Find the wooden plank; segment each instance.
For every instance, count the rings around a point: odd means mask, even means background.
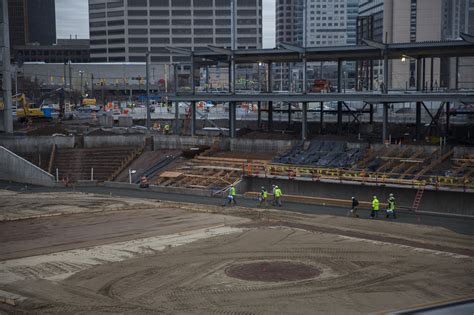
[[[183,175],[184,174],[180,172],[170,171],[164,171],[166,172],[162,172],[159,176],[160,177],[171,178],[175,178],[179,177]]]
[[[454,150],[452,149],[446,153],[439,158],[433,161],[429,165],[425,167],[417,174],[416,175],[414,179],[416,180],[417,179],[425,174],[430,171],[438,165],[443,162],[451,156],[453,155]]]

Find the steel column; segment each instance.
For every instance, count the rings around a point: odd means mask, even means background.
[[[302,93],[305,94],[306,94],[307,90],[307,63],[306,56],[303,56],[303,64],[302,83]]]
[[[455,90],[458,90],[459,88],[459,57],[456,57],[455,68]]]
[[[149,131],[151,127],[151,120],[150,101],[150,92],[149,88],[150,78],[149,73],[150,57],[150,53],[148,50],[146,53],[146,102],[146,127]]]
[[[450,122],[450,102],[446,102],[446,130],[445,132],[446,136],[449,136]]]
[[[175,103],[174,101],[175,111],[175,117],[174,128],[174,132],[177,136],[180,132],[179,127],[179,103],[177,100]]]
[[[272,131],[273,129],[273,101],[269,101],[268,104],[268,127],[267,125],[268,131]]]
[[[322,134],[324,130],[323,126],[324,120],[324,102],[321,101],[320,104],[320,133]]]
[[[422,104],[421,102],[417,102],[416,104],[416,108],[415,127],[415,138],[416,140],[420,139],[421,133],[421,108]]]
[[[383,144],[388,138],[388,103],[383,103],[383,140]]]
[[[342,105],[343,107],[342,101],[338,101],[337,114],[337,133],[340,134],[342,133]],[[337,65],[337,75],[338,93],[342,93],[342,60],[338,60]]]
[[[288,116],[288,129],[290,129],[291,123],[291,104],[292,103],[288,102],[288,108],[287,112]]]
[[[192,101],[190,107],[191,105],[191,136],[195,136],[196,134],[196,102],[194,101]]]
[[[257,128],[260,129],[261,127],[261,101],[258,101],[257,104]]]
[[[305,141],[307,137],[307,102],[303,102],[302,105],[302,141]]]
[[[231,138],[235,138],[236,136],[236,102],[229,102],[229,134]]]
[[[430,68],[430,90],[433,91],[434,85],[434,81],[433,83],[434,77],[434,73],[433,75],[434,67],[434,63],[433,65],[434,59],[435,58],[431,57]]]
[[[370,110],[369,117],[369,123],[372,124],[373,124],[374,119],[373,121],[374,106],[371,102],[369,105]]]

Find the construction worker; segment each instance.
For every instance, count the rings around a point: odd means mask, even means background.
[[[371,218],[378,218],[379,205],[379,201],[376,196],[373,196],[372,207],[372,211],[370,215]]]
[[[395,199],[393,194],[392,192],[389,196],[388,200],[387,198],[388,206],[386,213],[386,218],[389,218],[391,214],[395,220],[396,219],[395,206]]]
[[[149,188],[149,184],[146,176],[142,176],[144,177],[141,177],[140,184],[140,188]]]
[[[232,206],[232,202],[235,206],[236,204],[236,199],[235,201],[236,193],[235,186],[231,185],[228,191],[228,204]]]
[[[262,185],[259,198],[259,202],[258,206],[260,207],[263,203],[266,207],[268,205],[267,203],[268,193],[264,187]]]
[[[348,214],[349,215],[353,216],[351,217],[357,217],[358,219],[359,215],[357,213],[357,208],[359,204],[358,200],[354,197],[352,197],[351,202],[352,200],[351,209]]]
[[[276,201],[275,192],[275,187],[277,186],[273,185],[272,186],[272,206],[274,206]]]
[[[281,189],[277,186],[275,186],[275,201],[276,205],[277,205],[281,207],[282,205],[281,201],[282,193]]]
[[[170,131],[171,127],[169,123],[166,123],[163,129],[164,134],[168,135],[169,133],[170,135]]]

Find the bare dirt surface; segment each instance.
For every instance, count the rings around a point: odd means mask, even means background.
[[[80,213],[49,217],[2,222],[0,264],[0,290],[26,297],[16,307],[0,304],[0,309],[8,313],[71,314],[158,314],[364,314],[397,309],[473,295],[474,278],[473,237],[456,233],[444,228],[320,215],[313,215],[235,207],[229,208],[171,202],[153,202],[130,198],[110,197],[109,203],[142,204],[144,208],[94,212],[88,211],[89,206],[95,209],[94,200],[109,197],[91,195],[85,200],[70,194],[66,203],[71,208],[75,199],[85,210]],[[32,208],[29,204],[37,194],[23,194],[15,197],[18,208]],[[50,193],[50,198],[59,200],[61,194]]]

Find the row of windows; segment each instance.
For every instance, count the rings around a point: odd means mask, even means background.
[[[187,7],[191,6],[200,7],[208,7],[219,6],[230,7],[230,0],[171,0],[127,0],[128,6],[133,7],[145,7],[149,5],[152,6],[170,6],[170,2],[172,6],[183,7]],[[237,0],[237,6],[254,6],[258,5],[261,6],[262,0]]]
[[[221,26],[230,26],[231,21],[228,19],[218,19],[214,20],[210,19],[204,20],[194,20],[192,25],[198,26],[203,25],[210,26],[214,25]],[[172,20],[171,23],[173,25],[191,26],[191,20],[177,19],[179,20]],[[257,20],[253,19],[248,19],[244,20],[239,20],[237,24],[242,26],[247,25],[256,25]],[[128,20],[128,25],[148,25],[147,20]],[[169,25],[169,20],[150,20],[150,25]],[[90,25],[91,28],[105,27],[106,26],[105,22],[91,22]],[[109,21],[108,26],[115,26],[124,25],[124,20],[118,20],[120,21]],[[91,31],[91,34],[95,33],[101,31]],[[115,22],[111,24],[110,22]]]
[[[174,37],[171,39],[174,44],[178,43],[191,44],[194,38],[194,43],[199,44],[214,44],[214,38],[202,38],[196,37],[192,38],[188,37],[181,38],[177,37]],[[238,38],[238,43],[245,44],[253,44],[257,43],[257,38],[253,37],[245,37],[241,38]],[[170,38],[166,38],[150,38],[150,42],[153,44],[170,44]],[[148,44],[148,38],[129,38],[128,41],[131,44]],[[231,42],[231,39],[229,37],[215,38],[215,43],[220,44],[226,44]],[[125,44],[125,38],[118,38],[116,39],[109,39],[108,42],[110,44]],[[102,45],[106,44],[105,40],[91,40],[91,45]]]

